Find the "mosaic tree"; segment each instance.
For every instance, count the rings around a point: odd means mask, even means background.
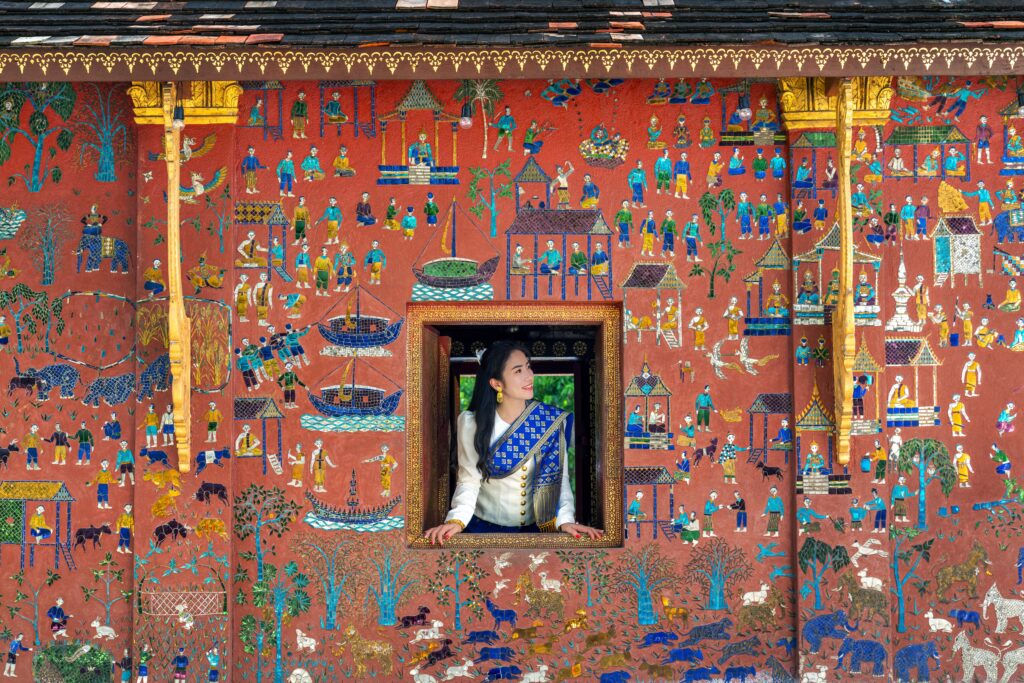
[[[806,537],[798,553],[798,560],[801,571],[805,573],[810,573],[815,597],[814,609],[819,610],[824,608],[822,601],[820,588],[821,580],[830,568],[835,574],[850,564],[849,554],[845,546],[841,545],[832,546],[816,538]]]
[[[686,575],[701,587],[705,597],[705,608],[712,611],[729,610],[727,600],[734,587],[752,574],[752,568],[742,548],[731,545],[722,537],[714,537],[706,544],[702,544],[693,554],[686,567]]]
[[[41,284],[46,287],[54,283],[58,253],[63,253],[64,247],[72,238],[72,234],[68,227],[71,218],[61,205],[46,205],[39,208],[34,212],[35,224],[29,229],[20,230],[18,234],[19,247],[30,256],[32,264],[41,275]]]
[[[19,283],[7,290],[0,290],[0,310],[9,310],[13,317],[16,336],[18,353],[24,353],[23,340],[25,333],[37,335],[41,325],[45,325],[44,349],[49,352],[49,331],[54,328],[59,335],[64,332],[65,322],[62,317],[63,299],[58,297],[51,300],[46,292],[36,292],[23,283]]]
[[[698,201],[703,219],[708,226],[712,235],[718,234],[718,239],[707,244],[710,259],[709,263],[695,263],[689,273],[689,277],[707,277],[709,281],[708,299],[716,296],[715,288],[718,277],[728,283],[735,269],[734,258],[742,252],[736,249],[726,237],[727,214],[735,208],[736,204],[732,189],[724,189],[717,195],[711,192],[705,192]],[[716,212],[719,220],[717,228],[713,219]]]
[[[932,439],[911,439],[902,445],[897,461],[899,471],[907,473],[916,472],[918,480],[918,488],[917,492],[918,506],[916,528],[923,531],[928,529],[927,514],[927,487],[937,480],[944,495],[948,497],[957,483],[957,473],[948,450],[942,442]]]
[[[273,647],[275,652],[274,683],[284,683],[283,647],[282,628],[286,618],[293,618],[310,611],[311,599],[306,589],[309,584],[309,577],[301,572],[295,562],[289,562],[280,570],[270,563],[264,564],[264,578],[252,584],[251,604],[261,610],[259,616],[248,614],[243,617],[240,624],[239,637],[246,653],[257,653],[256,680],[262,681],[262,666],[261,659],[267,646]],[[247,583],[249,578],[244,570],[236,574],[236,583],[243,586]],[[247,599],[244,586],[235,597],[238,604],[245,604]]]
[[[21,178],[29,192],[39,192],[48,178],[56,183],[62,179],[62,171],[55,161],[58,151],[68,151],[74,138],[72,130],[68,125],[54,124],[50,116],[55,113],[61,122],[67,122],[73,112],[78,96],[72,83],[47,83],[29,82],[24,83],[9,83],[0,88],[0,164],[5,164],[11,159],[14,140],[20,137],[29,143],[34,151],[31,164],[25,164],[23,172],[15,173],[8,178],[8,187]],[[22,113],[27,104],[29,111],[27,125],[22,125]]]
[[[560,570],[562,581],[568,584],[578,593],[586,592],[587,602],[587,607],[593,607],[595,603],[607,597],[609,593],[612,564],[608,559],[608,552],[601,550],[596,551],[557,551],[556,555],[563,564]]]
[[[288,499],[284,490],[277,487],[268,488],[257,484],[250,484],[234,501],[234,532],[241,541],[253,536],[255,547],[253,552],[246,551],[239,554],[242,559],[255,560],[257,564],[257,581],[264,581],[264,557],[268,551],[273,553],[273,548],[265,548],[264,532],[280,539],[298,515],[300,505]]]
[[[907,631],[905,620],[906,600],[905,586],[913,578],[921,578],[916,573],[922,560],[930,563],[930,551],[935,539],[930,539],[917,543],[912,543],[921,533],[921,529],[890,527],[890,537],[894,542],[891,558],[891,565],[894,581],[893,586],[890,590],[896,595],[898,604],[897,613],[897,632],[903,633]]]
[[[43,588],[52,587],[62,576],[48,569],[45,578],[40,582],[33,583],[26,579],[25,571],[21,570],[9,578],[17,584],[13,604],[7,605],[7,610],[11,619],[21,619],[30,625],[33,631],[34,646],[40,647],[39,622],[40,594]]]
[[[393,626],[397,624],[396,610],[399,605],[411,595],[410,590],[419,583],[421,578],[414,560],[419,559],[406,550],[398,538],[382,539],[379,543],[367,544],[369,552],[363,563],[367,586],[363,605],[368,605],[372,597],[377,609],[377,624],[381,626]]]
[[[626,550],[612,572],[610,584],[611,589],[624,595],[636,604],[638,624],[642,626],[658,624],[658,617],[654,607],[653,595],[660,587],[677,579],[674,562],[669,558],[662,555],[658,546],[651,544],[637,550]]]
[[[274,683],[284,683],[284,677],[282,631],[282,620],[286,612],[292,618],[308,611],[312,602],[306,588],[309,583],[308,577],[299,571],[296,562],[288,562],[281,572],[272,565],[265,566],[265,580],[253,585],[253,605],[259,607],[267,603],[268,598],[272,601],[274,620],[275,656]]]
[[[79,102],[81,119],[76,124],[76,129],[79,133],[79,163],[83,163],[87,157],[94,157],[97,165],[94,179],[98,182],[110,183],[117,181],[116,166],[119,156],[124,159],[129,149],[129,135],[123,113],[128,110],[122,89],[113,85],[101,85],[93,83],[82,87],[87,89]]]
[[[96,601],[104,608],[105,614],[104,624],[110,626],[111,608],[117,603],[123,601],[127,602],[133,594],[132,590],[127,590],[120,587],[124,585],[124,575],[127,568],[119,568],[117,564],[112,557],[112,553],[107,552],[103,560],[99,561],[99,568],[91,570],[94,582],[101,585],[97,587],[80,586],[83,593],[84,602]]]
[[[479,105],[483,134],[483,145],[482,158],[486,159],[488,151],[488,134],[496,103],[505,98],[496,79],[468,79],[461,82],[453,97],[460,102]]]
[[[337,629],[337,616],[343,596],[349,602],[354,595],[348,591],[355,579],[352,565],[348,562],[349,554],[352,550],[352,541],[348,539],[305,534],[292,541],[292,552],[305,559],[307,571],[317,588],[317,596],[323,605],[325,612],[320,622],[321,628],[332,631]]]
[[[511,180],[510,165],[512,160],[506,160],[493,169],[488,169],[481,167],[470,167],[473,178],[469,186],[468,197],[474,203],[468,210],[478,219],[482,218],[485,209],[490,213],[490,237],[497,238],[497,218],[500,213],[497,204],[498,198],[511,198],[513,194],[511,183],[498,180],[498,176],[504,176]]]
[[[456,550],[443,552],[438,559],[437,569],[427,585],[429,590],[437,599],[439,605],[454,607],[454,627],[457,632],[463,629],[462,612],[463,607],[469,607],[478,618],[482,616],[486,593],[481,587],[481,581],[489,576],[489,572],[478,563],[484,552],[480,550]]]

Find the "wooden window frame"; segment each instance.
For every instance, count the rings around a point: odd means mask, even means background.
[[[407,405],[406,444],[407,463],[406,506],[406,539],[411,548],[439,549],[424,539],[424,530],[440,523],[450,507],[448,465],[450,461],[452,384],[449,374],[450,351],[436,328],[444,326],[501,325],[561,325],[595,327],[595,354],[602,361],[594,364],[595,408],[591,414],[594,428],[595,486],[593,494],[601,497],[600,518],[592,522],[606,533],[598,540],[574,538],[565,533],[457,534],[446,542],[444,548],[565,549],[623,547],[623,486],[622,307],[620,302],[579,303],[487,302],[408,302],[407,307]]]

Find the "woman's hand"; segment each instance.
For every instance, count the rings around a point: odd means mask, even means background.
[[[463,527],[459,524],[450,522],[431,528],[425,532],[425,537],[433,544],[441,545],[447,539],[462,531]]]
[[[581,535],[585,535],[592,539],[598,539],[603,536],[604,532],[602,530],[579,524],[573,523],[564,523],[558,528],[561,531],[569,534],[578,539]]]

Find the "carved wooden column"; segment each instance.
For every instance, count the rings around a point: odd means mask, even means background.
[[[855,330],[853,284],[854,252],[851,195],[851,163],[854,109],[853,84],[849,78],[843,78],[838,86],[836,117],[836,149],[838,176],[838,191],[836,212],[840,238],[839,263],[839,299],[832,317],[833,359],[836,439],[836,461],[843,466],[848,465],[850,458],[850,434],[853,416],[852,395],[853,386],[852,371],[855,354]]]
[[[170,360],[173,381],[166,391],[157,386],[150,400],[159,415],[171,404],[175,426],[174,446],[159,446],[166,452],[177,451],[180,470],[188,471],[197,451],[227,448],[233,443],[234,393],[230,361],[232,319],[224,293],[233,291],[230,246],[234,240],[229,224],[220,224],[223,231],[191,229],[196,221],[207,222],[212,212],[231,217],[233,205],[226,169],[235,168],[237,108],[242,87],[231,81],[171,83],[135,82],[127,89],[133,105],[139,150],[137,215],[134,224],[139,226],[137,259],[141,270],[151,265],[162,275],[166,289],[153,297],[143,290],[146,274],[139,272],[136,351],[147,367],[161,358]],[[142,459],[136,491],[136,561],[134,571],[133,621],[134,654],[147,645],[157,672],[184,646],[192,657],[191,643],[218,644],[221,656],[221,680],[234,680],[233,665],[232,588],[233,538],[230,534],[230,500],[234,499],[234,458],[196,474],[194,468],[158,488],[142,477],[166,470]],[[222,289],[210,288],[194,293],[185,280],[200,262],[223,273]],[[207,536],[193,533],[157,548],[149,541],[159,527],[173,520],[191,529],[212,529]],[[223,414],[216,443],[205,441],[208,404]],[[195,622],[187,634],[179,625],[177,610],[181,604]],[[188,202],[188,193],[206,178],[203,201]],[[222,494],[209,501],[196,494],[204,487],[217,486]],[[175,108],[182,107],[186,130],[174,129]],[[146,406],[135,413],[135,428],[143,432]]]
[[[780,117],[789,135],[791,173],[806,160],[813,182],[790,187],[792,207],[803,201],[802,210],[812,215],[818,203],[828,214],[823,228],[793,234],[788,245],[792,254],[805,254],[811,257],[799,265],[798,284],[807,270],[829,273],[838,270],[838,299],[831,311],[809,307],[803,319],[794,318],[793,337],[796,344],[805,336],[813,349],[819,340],[831,342],[832,369],[794,365],[793,405],[798,417],[819,401],[818,410],[832,420],[833,432],[827,436],[832,474],[829,483],[840,482],[844,476],[864,478],[849,465],[851,450],[859,451],[861,437],[851,437],[855,315],[853,301],[855,248],[854,243],[851,182],[852,138],[862,130],[877,139],[870,127],[886,125],[893,90],[891,77],[863,77],[851,79],[798,77],[779,79]],[[797,567],[795,582],[797,634],[812,618],[850,608],[846,592],[799,590],[809,576]],[[820,528],[800,533],[793,514],[788,515],[794,557],[848,546],[853,539],[848,529],[820,519]],[[802,507],[806,496],[813,511],[836,520],[847,517],[852,500],[846,495],[831,495],[801,477],[802,495],[793,490],[785,512]],[[798,638],[797,679],[805,672],[834,667],[834,649],[811,647],[805,639]],[[810,441],[822,437],[820,417],[817,423],[794,423],[801,464],[809,451]],[[866,353],[879,357],[885,342],[881,327],[864,327],[860,341]],[[824,186],[824,170],[830,158],[836,169],[836,190]],[[823,295],[828,280],[819,276],[817,286]],[[886,645],[888,661],[892,661],[893,646]],[[834,416],[824,407],[834,403]],[[883,500],[888,493],[878,484]],[[793,299],[797,298],[799,285],[794,286]],[[813,263],[814,254],[823,262]]]
[[[180,164],[181,128],[174,125],[174,109],[177,98],[177,89],[174,83],[164,83],[161,88],[162,99],[164,155],[167,171],[167,217],[169,354],[172,379],[172,394],[178,463],[178,470],[183,473],[190,471],[191,435],[191,325],[185,311],[181,275],[180,196]]]

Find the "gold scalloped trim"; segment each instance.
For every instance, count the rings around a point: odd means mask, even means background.
[[[1009,73],[1024,60],[1024,45],[913,45],[876,47],[730,47],[636,48],[632,47],[464,49],[425,48],[417,49],[350,49],[318,50],[253,48],[249,50],[168,49],[106,50],[9,50],[0,52],[0,78],[38,78],[37,70],[48,78],[101,77],[122,70],[138,81],[164,74],[225,80],[256,71],[269,77],[305,78],[329,75],[352,77],[390,77],[413,75],[420,78],[469,77],[490,73],[512,78],[537,68],[554,76],[567,74],[594,76],[623,75],[712,76],[722,72],[755,72],[768,76],[875,72],[888,74],[913,70],[936,73],[950,70]]]

